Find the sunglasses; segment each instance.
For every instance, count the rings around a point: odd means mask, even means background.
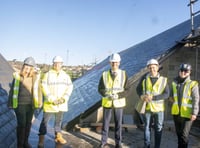
[[[180,69],[180,73],[181,72],[189,73],[189,70],[187,69]]]

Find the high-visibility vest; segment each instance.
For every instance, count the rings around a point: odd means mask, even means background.
[[[73,89],[73,85],[71,79],[67,73],[65,71],[61,70],[59,73],[53,69],[51,69],[46,73],[45,73],[42,79],[42,91],[44,96],[44,100],[43,107],[44,112],[55,112],[64,111],[68,111],[68,101],[71,95]],[[65,100],[64,103],[58,105],[54,105],[53,102],[54,101],[61,98]]]
[[[162,76],[159,77],[157,81],[156,81],[154,85],[151,82],[150,76],[147,76],[146,79],[143,80],[142,85],[143,90],[143,94],[146,94],[154,96],[161,94],[162,94],[167,84],[167,78]],[[146,110],[150,110],[151,112],[155,112],[164,111],[164,98],[160,100],[153,100],[147,103]]]
[[[199,84],[198,83],[197,81],[188,80],[187,82],[186,80],[183,90],[183,94],[181,100],[181,105],[179,109],[178,100],[177,83],[173,82],[172,83],[173,97],[174,101],[171,109],[171,113],[172,115],[176,115],[180,114],[181,118],[182,117],[190,118],[192,113],[192,97],[191,95],[192,91],[191,91],[194,86]]]
[[[39,81],[40,81],[40,74],[37,74],[35,78],[35,80],[33,80],[33,99],[34,107],[37,108],[41,107],[42,105],[42,93],[41,93]],[[13,72],[14,82],[13,91],[12,102],[12,106],[13,108],[17,108],[18,106],[18,99],[20,84],[20,78],[21,78],[19,74],[20,73],[15,72],[14,74]]]
[[[103,81],[105,86],[106,92],[106,93],[108,96],[112,94],[117,94],[115,93],[123,92],[124,90],[125,80],[126,78],[125,71],[121,70],[118,70],[117,75],[113,81],[111,75],[110,71],[107,71],[103,72]],[[126,100],[123,96],[123,98],[119,98],[114,100],[106,96],[107,97],[102,97],[102,106],[108,108],[114,107],[117,108],[125,107],[126,105]]]

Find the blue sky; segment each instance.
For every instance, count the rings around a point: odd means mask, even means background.
[[[187,5],[190,0],[107,0],[0,0],[0,53],[8,60],[16,59],[22,61],[29,56],[33,56],[37,63],[42,63],[51,64],[52,58],[56,55],[61,55],[64,60],[64,64],[71,65],[77,65],[90,64],[96,61],[100,62],[112,53],[121,51],[139,43],[164,31],[181,23],[189,19],[190,19],[190,9]],[[194,6],[194,11],[199,8],[199,1]]]

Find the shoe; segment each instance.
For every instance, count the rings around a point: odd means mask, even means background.
[[[62,144],[66,144],[67,142],[63,137],[61,133],[57,132],[59,133],[56,133],[55,142],[58,143]]]
[[[39,137],[38,148],[44,148],[44,140],[45,136],[43,135],[39,135]]]
[[[100,143],[99,148],[106,148],[107,144],[101,144]]]
[[[122,148],[122,145],[120,144],[116,144],[115,148]]]

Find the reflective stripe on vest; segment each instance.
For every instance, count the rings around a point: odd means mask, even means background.
[[[114,80],[113,82],[110,71],[103,72],[103,79],[105,87],[105,88],[107,95],[115,94],[121,92],[125,91],[124,90],[125,80],[125,71],[121,70],[119,70],[117,75],[115,79]],[[119,98],[115,100],[113,100],[107,97],[103,97],[102,100],[102,106],[105,107],[109,108],[113,106],[116,108],[122,107],[126,106],[126,99],[124,98]]]
[[[41,73],[38,73],[35,78],[33,88],[33,95],[34,107],[36,108],[40,108],[42,105],[42,97],[41,90],[39,89],[41,89],[39,85],[40,81]]]
[[[197,85],[199,84],[195,81],[188,80],[185,84],[183,90],[183,95],[181,99],[181,106],[179,109],[178,103],[178,99],[177,84],[174,82],[172,82],[173,97],[174,101],[172,106],[171,113],[173,115],[178,115],[180,112],[181,117],[182,117],[190,118],[192,111],[192,100],[191,93],[192,88],[196,85]]]
[[[154,96],[161,94],[162,94],[167,84],[167,78],[160,76],[154,85],[152,85],[151,80],[149,76],[148,75],[144,81],[143,79],[142,85],[143,90],[143,94],[146,94]],[[147,103],[146,110],[152,110],[150,111],[155,112],[164,111],[164,99],[160,100],[152,100],[151,102]]]
[[[14,90],[13,94],[12,101],[13,108],[17,108],[18,104],[18,97],[19,91],[20,79],[20,75],[18,73],[14,73],[13,75],[14,79],[14,85],[13,92]]]

